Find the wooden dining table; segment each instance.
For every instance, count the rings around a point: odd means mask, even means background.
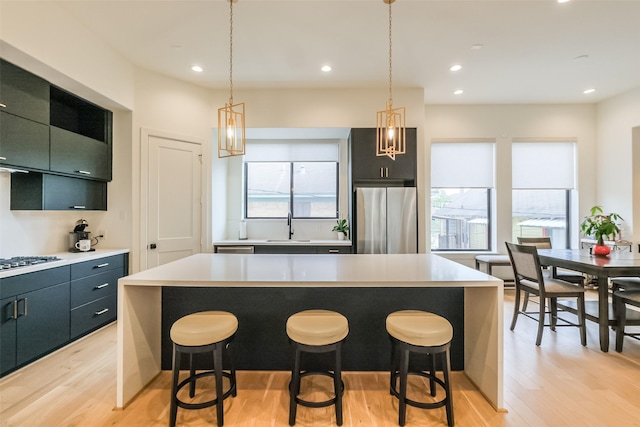
[[[590,310],[587,303],[586,315],[588,319],[595,321],[599,324],[599,337],[601,350],[606,353],[609,349],[609,326],[616,324],[609,303],[609,279],[616,277],[640,277],[640,253],[613,251],[607,256],[593,256],[588,249],[540,249],[538,253],[541,264],[553,267],[568,269],[594,276],[597,280],[597,289],[598,295],[597,310]]]

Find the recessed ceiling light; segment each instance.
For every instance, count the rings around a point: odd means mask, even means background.
[[[462,69],[462,66],[458,64],[456,64],[450,67],[450,71],[458,71]]]
[[[478,50],[483,48],[483,44],[475,44],[471,46],[471,49],[474,50]]]
[[[321,70],[324,72],[328,72],[332,70],[332,67],[328,65],[325,65],[321,67]]]
[[[458,89],[453,92],[455,96],[456,95],[460,95],[464,93],[464,90],[460,89]]]
[[[565,3],[571,1],[569,0],[557,0],[558,3]]]
[[[195,72],[202,72],[203,70],[203,68],[202,67],[198,65],[195,65],[190,68]]]
[[[583,94],[591,94],[595,92],[595,89],[594,88],[590,88],[585,90],[584,89]]]

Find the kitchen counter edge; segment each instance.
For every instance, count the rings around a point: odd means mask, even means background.
[[[0,272],[0,279],[11,277],[58,267],[74,264],[115,255],[129,253],[130,249],[96,249],[96,251],[76,253],[66,252],[51,254],[49,255],[59,257],[60,260],[48,262],[36,265],[12,269]]]

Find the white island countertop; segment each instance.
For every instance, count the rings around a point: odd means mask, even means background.
[[[464,372],[497,410],[503,409],[503,281],[455,262],[433,254],[368,255],[364,254],[326,255],[234,254],[198,254],[122,278],[118,280],[118,342],[117,407],[125,407],[161,370],[162,287],[256,288],[255,293],[261,288],[340,287],[398,288],[398,293],[407,288],[464,288],[464,328]]]
[[[502,286],[502,280],[463,266],[440,256],[429,254],[345,254],[341,255],[269,254],[197,254],[186,258],[129,276],[126,281],[134,281],[137,286],[248,286],[288,287],[301,285],[312,286],[386,287],[390,286],[421,287],[425,286],[438,287]]]

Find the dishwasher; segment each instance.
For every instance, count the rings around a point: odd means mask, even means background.
[[[238,254],[254,254],[254,246],[241,245],[243,246],[216,246],[216,253],[224,253],[229,254],[233,253]]]

